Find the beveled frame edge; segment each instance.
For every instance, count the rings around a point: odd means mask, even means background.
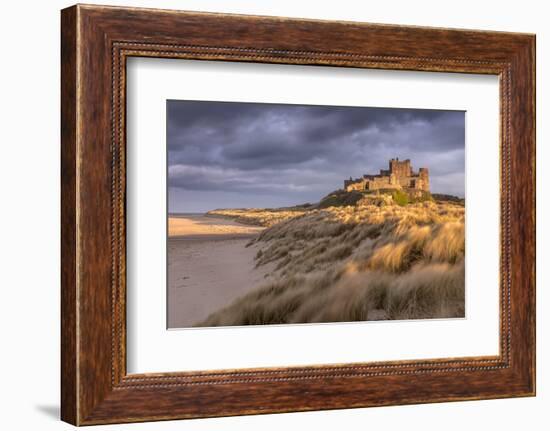
[[[62,387],[61,418],[75,425],[337,408],[533,395],[535,390],[534,260],[535,246],[534,72],[535,38],[531,35],[348,23],[77,5],[62,12]],[[125,375],[125,63],[128,56],[139,56],[337,66],[500,74],[501,100],[501,227],[501,353],[498,357],[476,358],[444,358],[438,360],[196,372]],[[205,22],[218,25],[215,30],[205,30]],[[257,394],[257,400],[246,396],[251,390]]]

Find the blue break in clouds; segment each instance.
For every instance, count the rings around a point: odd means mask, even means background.
[[[430,170],[431,188],[433,192],[464,196],[464,167],[465,113],[461,111],[385,108],[316,106],[222,102],[181,101],[169,100],[167,104],[168,178],[169,192],[169,209],[173,212],[200,212],[223,207],[274,207],[317,201],[329,192],[342,187],[343,180],[351,176],[356,177],[366,173],[376,173],[382,168],[386,168],[391,157],[410,158],[415,169],[427,166]]]

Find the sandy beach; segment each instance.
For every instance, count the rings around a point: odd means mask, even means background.
[[[247,243],[265,228],[240,224],[228,219],[196,214],[169,215],[168,262],[168,328],[180,328],[189,327],[204,320],[212,313],[227,305],[260,284],[265,280],[264,275],[269,272],[270,267],[255,268],[254,257],[257,252],[256,246],[246,247]]]
[[[194,239],[203,239],[206,237],[211,237],[215,239],[227,239],[230,237],[242,237],[250,238],[264,230],[264,227],[240,224],[228,218],[201,214],[177,214],[169,216],[168,225],[169,238]]]

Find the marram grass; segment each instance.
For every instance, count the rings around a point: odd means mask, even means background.
[[[429,201],[401,206],[384,196],[361,199],[355,205],[296,211],[238,210],[241,219],[245,213],[249,222],[270,226],[254,241],[260,248],[256,256],[256,265],[261,266],[273,262],[275,268],[263,284],[207,318],[195,326],[222,326],[354,321],[388,319],[418,319],[464,317],[464,206],[460,203]]]

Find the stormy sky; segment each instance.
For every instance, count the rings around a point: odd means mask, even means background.
[[[410,159],[415,172],[420,167],[428,167],[430,172],[431,191],[464,197],[465,179],[465,113],[461,111],[359,107],[320,106],[277,104],[168,100],[167,106],[168,179],[169,212],[203,212],[217,208],[278,207],[318,201],[330,192],[343,187],[344,179],[374,173],[387,168],[389,158]]]

